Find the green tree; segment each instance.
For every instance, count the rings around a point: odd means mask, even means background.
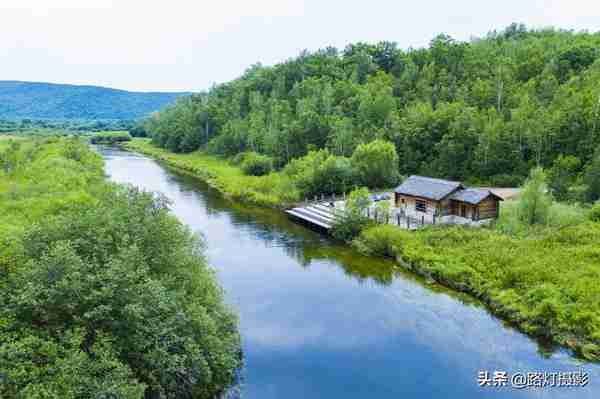
[[[260,176],[265,175],[271,172],[273,166],[273,162],[270,157],[253,152],[246,153],[243,162],[241,163],[241,167],[245,174],[250,175],[256,176]]]
[[[591,162],[587,166],[585,172],[584,178],[584,182],[587,186],[586,193],[586,197],[589,202],[594,202],[600,199],[600,147],[596,152],[596,153]]]
[[[349,195],[343,211],[337,214],[335,223],[332,228],[332,235],[337,239],[345,241],[349,241],[355,238],[365,229],[373,225],[373,220],[368,217],[367,210],[370,206],[372,202],[370,198],[370,194],[368,189],[363,187],[353,190]]]
[[[551,169],[549,169],[547,174],[549,187],[554,197],[559,200],[565,200],[569,199],[569,190],[575,185],[581,165],[581,163],[579,159],[573,156],[565,156],[561,155],[555,159]]]
[[[393,144],[382,140],[376,140],[369,143],[359,145],[355,150],[351,158],[352,165],[356,172],[359,183],[368,187],[390,187],[396,184],[399,178],[398,165],[398,156],[395,148]]]
[[[546,184],[546,177],[542,168],[534,168],[531,172],[529,177],[522,189],[519,201],[519,219],[529,225],[539,224],[543,224],[548,220],[549,210],[551,203],[551,198],[548,192],[548,188]]]

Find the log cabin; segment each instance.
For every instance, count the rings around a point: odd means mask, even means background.
[[[408,178],[399,186],[395,190],[395,206],[406,216],[429,223],[466,224],[470,224],[489,221],[497,218],[499,214],[499,203],[503,199],[486,189],[466,187],[460,182],[413,175]]]

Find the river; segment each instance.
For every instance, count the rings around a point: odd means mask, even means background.
[[[391,261],[362,257],[347,247],[336,244],[324,236],[290,221],[281,212],[246,207],[226,200],[218,192],[196,179],[175,172],[144,156],[111,148],[100,148],[106,163],[106,172],[113,181],[132,184],[146,190],[164,193],[172,202],[171,211],[190,228],[205,235],[208,257],[226,293],[226,299],[239,314],[245,362],[239,389],[245,399],[295,398],[462,398],[600,398],[600,366],[575,360],[567,351],[548,347],[516,331],[488,313],[481,305],[465,296],[455,294],[399,270]],[[480,387],[477,380],[479,371],[518,373],[537,372],[572,372],[581,369],[588,373],[590,381],[586,387],[566,388],[516,389],[510,386]]]

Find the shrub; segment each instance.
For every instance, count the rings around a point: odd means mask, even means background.
[[[584,176],[584,182],[587,186],[586,195],[586,199],[590,202],[594,202],[600,199],[600,148],[598,148],[591,162],[587,165]]]
[[[404,231],[395,226],[389,225],[381,225],[365,229],[353,242],[353,246],[361,252],[367,255],[374,255],[391,257],[395,256],[401,252],[401,247],[404,236],[406,233],[411,234],[410,232]]]
[[[250,152],[245,155],[241,164],[241,167],[245,174],[253,176],[262,176],[271,173],[273,163],[271,158],[267,156],[256,153]]]
[[[344,241],[350,241],[360,235],[362,231],[374,225],[374,221],[363,215],[350,212],[344,212],[338,216],[335,223],[332,228],[331,233],[334,238]]]
[[[350,241],[356,237],[364,230],[369,227],[374,225],[374,221],[367,217],[365,213],[366,209],[370,206],[371,202],[368,189],[363,188],[353,190],[350,194],[344,211],[338,215],[332,229],[332,235],[337,239],[345,241]]]
[[[94,135],[90,139],[91,144],[113,144],[121,142],[131,141],[132,138],[128,132],[120,132],[100,132]]]
[[[366,144],[362,144],[357,147],[354,152],[351,159],[352,166],[355,170],[360,183],[361,184],[368,187],[378,187],[380,188],[393,186],[397,183],[399,178],[398,165],[398,156],[395,147],[392,143],[381,140],[376,140]]]
[[[546,179],[544,171],[540,168],[536,168],[531,171],[530,175],[523,188],[519,203],[519,216],[520,220],[530,225],[539,224],[543,224],[547,222],[549,213],[550,206],[552,202],[548,193],[548,189],[545,181]]]
[[[600,200],[593,205],[588,214],[588,219],[594,222],[600,222]]]
[[[243,152],[237,154],[230,159],[230,163],[235,166],[240,166],[243,162],[245,160],[246,156],[249,153]]]
[[[352,185],[352,179],[353,177],[351,164],[349,158],[331,155],[328,150],[311,151],[304,157],[292,160],[284,169],[284,173],[291,177],[304,196],[311,196],[323,193],[330,194],[343,192]]]

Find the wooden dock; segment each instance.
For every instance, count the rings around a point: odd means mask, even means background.
[[[310,204],[306,206],[294,208],[284,211],[289,215],[310,225],[313,225],[326,230],[330,230],[335,222],[335,216],[334,209],[324,203],[317,203],[313,204]]]

